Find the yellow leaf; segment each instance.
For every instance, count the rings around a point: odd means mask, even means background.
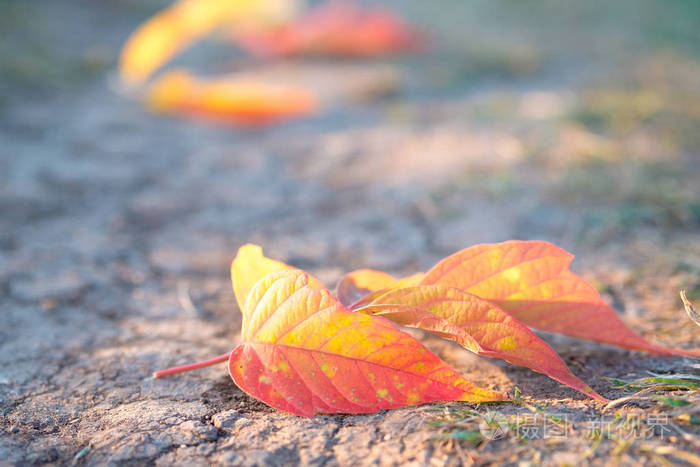
[[[132,33],[122,50],[119,63],[119,72],[124,83],[132,87],[141,85],[162,65],[193,42],[221,26],[237,23],[266,22],[274,22],[290,18],[298,7],[298,2],[293,0],[181,0],[153,16]]]
[[[231,265],[231,277],[234,291],[239,308],[244,315],[245,321],[245,304],[249,294],[254,285],[261,279],[271,273],[288,270],[295,270],[297,269],[282,262],[265,257],[260,246],[252,244],[245,244],[239,248],[236,256]],[[309,286],[318,289],[325,289],[324,285],[319,281],[309,275]]]
[[[221,78],[203,79],[195,78],[185,70],[169,71],[160,77],[149,87],[146,97],[148,106],[151,110],[162,113],[169,113],[186,115],[220,123],[252,126],[263,125],[275,121],[296,116],[304,115],[314,112],[316,108],[316,100],[313,94],[306,89],[285,85],[278,85],[236,80],[232,78]]]

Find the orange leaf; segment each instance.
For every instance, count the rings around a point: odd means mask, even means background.
[[[438,284],[456,288],[493,302],[519,320],[530,326],[543,330],[614,345],[633,350],[664,354],[698,355],[698,351],[691,351],[670,349],[650,343],[625,325],[614,310],[603,300],[592,285],[568,270],[573,255],[550,243],[539,241],[509,241],[497,244],[484,244],[471,247],[445,258],[426,273],[420,285]]]
[[[336,287],[336,296],[343,305],[350,308],[357,308],[356,302],[375,292],[405,287],[409,287],[417,285],[423,277],[423,273],[419,273],[400,279],[380,271],[369,269],[360,269],[347,274],[338,283]]]
[[[129,86],[135,86],[143,84],[155,70],[193,42],[220,26],[237,22],[248,23],[258,21],[264,22],[288,18],[295,9],[295,2],[288,0],[180,0],[152,17],[143,24],[130,36],[122,50],[119,63],[119,69],[122,80]]]
[[[504,399],[502,394],[478,387],[462,378],[459,374],[408,334],[399,330],[387,319],[349,311],[326,291],[308,287],[308,277],[302,271],[283,271],[266,276],[253,287],[245,303],[241,342],[231,353],[229,371],[236,384],[248,394],[276,408],[304,416],[311,416],[317,413],[363,413],[442,400],[456,400],[476,402]]]
[[[238,252],[231,265],[231,276],[234,292],[241,312],[245,315],[246,311],[245,304],[250,291],[257,282],[264,277],[272,273],[282,271],[296,270],[297,269],[282,262],[265,257],[260,246],[252,244],[245,244],[239,248]],[[325,288],[323,284],[313,277],[309,276],[309,286],[320,290]]]
[[[364,6],[348,1],[330,1],[311,10],[298,20],[270,28],[249,28],[233,31],[232,38],[237,44],[252,53],[261,56],[321,55],[363,57],[374,57],[414,48],[420,44],[421,38],[418,32],[390,10],[385,8]]]
[[[488,301],[454,288],[436,285],[396,289],[385,293],[355,311],[385,317],[399,324],[424,330],[454,341],[466,348],[480,355],[504,359],[511,363],[527,367],[544,374],[585,394],[600,401],[606,401],[570,371],[565,363],[549,345],[539,338],[523,324],[495,305]]]
[[[223,78],[213,79],[197,79],[184,70],[165,73],[150,86],[147,93],[147,104],[153,111],[164,113],[179,113],[218,122],[245,125],[264,125],[282,119],[313,113],[316,107],[316,100],[313,94],[305,89],[291,86],[267,84]]]

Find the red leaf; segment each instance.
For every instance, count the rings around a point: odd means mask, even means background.
[[[252,53],[261,56],[323,55],[362,57],[373,57],[417,48],[422,41],[420,34],[392,11],[381,7],[362,6],[351,1],[330,1],[311,10],[298,20],[270,28],[239,30],[233,33],[232,38],[237,44]]]
[[[480,388],[465,380],[454,370],[409,335],[399,330],[389,320],[350,311],[341,305],[328,291],[308,287],[308,277],[302,271],[281,271],[267,276],[258,282],[248,295],[243,314],[242,343],[232,352],[229,362],[230,374],[238,386],[250,395],[276,408],[304,416],[320,413],[363,413],[441,400],[459,400],[473,402],[504,399],[502,394]]]
[[[356,311],[385,317],[399,324],[424,330],[454,341],[477,354],[491,357],[500,358],[517,365],[522,365],[544,374],[585,394],[600,401],[606,401],[570,371],[565,363],[549,345],[539,338],[523,324],[495,305],[488,301],[454,288],[436,285],[403,288],[389,291],[381,295]]]
[[[457,288],[493,302],[527,325],[543,330],[614,345],[633,350],[662,354],[699,355],[698,351],[670,349],[650,343],[625,325],[614,310],[603,300],[593,286],[569,270],[573,255],[550,243],[539,241],[508,241],[497,244],[484,244],[468,248],[445,258],[427,272],[420,284],[424,285],[437,284]]]

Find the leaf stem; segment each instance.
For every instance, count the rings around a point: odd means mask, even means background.
[[[231,352],[203,361],[186,365],[171,368],[157,371],[153,373],[153,378],[156,379],[175,374],[202,368],[226,361],[230,356]]]

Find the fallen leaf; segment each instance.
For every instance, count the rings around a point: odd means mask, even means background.
[[[538,337],[523,324],[495,305],[488,301],[454,288],[438,285],[430,285],[391,290],[380,295],[369,303],[354,310],[359,312],[385,317],[398,324],[424,330],[453,341],[480,355],[502,359],[514,364],[523,366],[544,374],[597,400],[605,402],[606,400],[573,374],[566,364],[550,346]]]
[[[512,241],[490,245],[478,245],[447,257],[428,272],[400,279],[378,271],[358,270],[341,279],[337,289],[351,310],[330,294],[320,282],[286,264],[264,257],[260,247],[248,244],[241,247],[231,267],[234,288],[242,313],[242,342],[232,352],[201,362],[156,372],[153,377],[161,377],[229,360],[229,370],[234,381],[247,393],[279,409],[306,416],[321,413],[363,413],[439,400],[461,400],[473,402],[503,399],[504,395],[474,386],[409,335],[396,328],[394,323],[424,330],[454,341],[481,355],[498,358],[533,369],[601,401],[606,400],[577,378],[550,346],[533,334],[526,325],[655,353],[696,355],[698,351],[680,351],[652,345],[624,325],[590,285],[567,269],[573,256],[550,243]],[[669,375],[643,379],[643,383],[654,387],[679,386],[695,389],[694,376]]]
[[[420,33],[392,11],[383,7],[362,5],[349,1],[330,1],[317,6],[298,19],[271,27],[253,28],[235,28],[231,35],[234,42],[249,52],[263,57],[302,55],[314,55],[356,57],[374,57],[418,48],[423,41]]]
[[[131,34],[122,50],[119,62],[119,72],[122,80],[127,86],[134,87],[143,84],[152,74],[158,68],[192,43],[218,27],[235,23],[243,24],[277,22],[288,18],[297,12],[297,2],[290,0],[180,0],[152,17]]]
[[[310,91],[299,87],[261,83],[250,81],[238,81],[234,78],[215,78],[207,79],[197,78],[183,70],[168,72],[159,77],[148,89],[146,100],[149,108],[155,112],[187,115],[221,123],[256,126],[262,125],[296,116],[307,115],[314,112],[316,108],[316,99]]]
[[[278,409],[304,416],[311,416],[318,413],[363,413],[442,400],[456,400],[472,402],[503,400],[502,394],[478,387],[462,378],[459,374],[408,334],[397,329],[388,319],[349,311],[326,290],[318,290],[308,286],[308,276],[300,271],[282,271],[268,275],[258,281],[248,295],[244,309],[241,343],[232,352],[229,361],[230,373],[236,384],[248,394]]]
[[[445,258],[426,273],[420,285],[438,284],[456,288],[493,302],[517,319],[534,328],[609,344],[633,350],[660,354],[699,355],[698,351],[671,349],[650,343],[627,326],[589,283],[569,270],[573,255],[548,242],[515,240],[496,244],[484,244],[468,248]]]

